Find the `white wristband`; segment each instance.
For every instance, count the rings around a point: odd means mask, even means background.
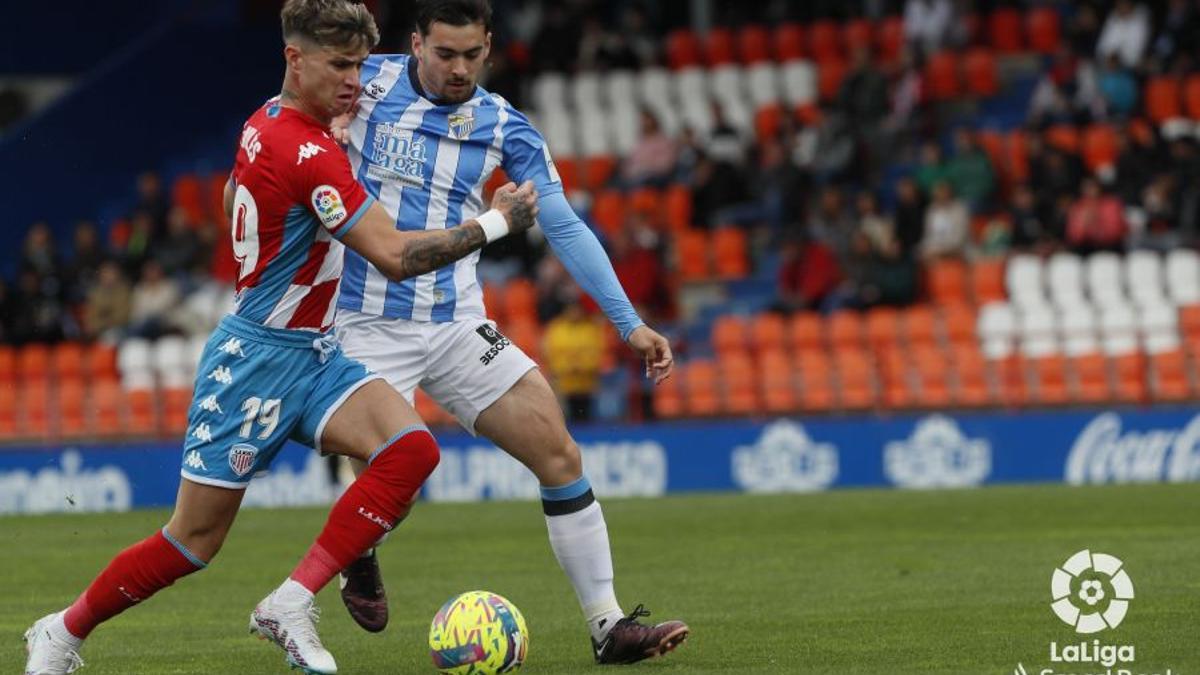
[[[490,243],[505,236],[509,233],[509,226],[507,221],[501,212],[495,209],[491,209],[475,217],[475,219],[482,228],[485,234],[486,241]]]

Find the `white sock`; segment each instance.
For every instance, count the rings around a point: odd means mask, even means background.
[[[77,637],[69,631],[65,625],[64,619],[66,610],[60,612],[53,618],[48,627],[49,632],[57,639],[67,644],[77,652],[85,640],[81,638]]]
[[[285,606],[305,606],[312,603],[314,599],[313,593],[306,588],[300,583],[289,577],[274,593],[274,601]]]
[[[617,601],[613,583],[613,569],[607,529],[599,503],[595,501],[582,510],[564,515],[546,516],[550,542],[557,559],[573,585],[594,640],[600,641],[623,614]]]

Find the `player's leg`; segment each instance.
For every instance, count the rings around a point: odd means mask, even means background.
[[[416,386],[425,375],[428,358],[427,342],[418,324],[339,309],[336,322],[338,339],[346,355],[362,363],[382,377],[411,404]],[[387,625],[389,617],[387,597],[374,545],[339,573],[340,596],[351,616],[359,626],[371,632],[381,632]],[[350,459],[355,476],[361,475],[368,465],[359,459]],[[385,534],[377,544],[387,539]]]

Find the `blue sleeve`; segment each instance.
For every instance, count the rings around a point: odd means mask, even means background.
[[[593,233],[574,212],[560,189],[557,193],[539,195],[539,223],[552,249],[578,284],[603,310],[624,340],[643,322],[631,304],[616,275],[605,251]]]

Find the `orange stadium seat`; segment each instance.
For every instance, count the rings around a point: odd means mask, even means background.
[[[709,263],[708,238],[705,232],[694,230],[688,230],[676,233],[675,238],[677,266],[682,281],[694,281],[706,279],[710,276]]]
[[[975,262],[971,268],[971,281],[972,293],[975,303],[980,305],[996,301],[1002,301],[1006,300],[1004,260],[1000,259],[983,259]]]
[[[537,322],[537,291],[533,282],[527,278],[519,277],[513,279],[506,284],[502,292],[504,301],[504,315],[507,321],[522,320],[531,320]]]
[[[50,390],[48,382],[45,378],[30,380],[25,380],[20,388],[18,396],[18,430],[25,436],[41,438],[47,438],[50,434]]]
[[[1117,400],[1127,403],[1140,403],[1146,401],[1147,393],[1145,358],[1139,353],[1134,353],[1112,357],[1112,363],[1114,374],[1114,394]]]
[[[843,79],[848,69],[847,61],[839,59],[830,59],[818,64],[818,88],[820,99],[824,101],[830,101],[836,98]]]
[[[647,187],[643,187],[634,190],[628,194],[628,205],[631,212],[638,214],[645,218],[656,227],[662,225],[662,196],[659,190]]]
[[[910,352],[897,346],[877,353],[881,381],[882,401],[888,408],[901,409],[913,407],[917,404],[916,381],[911,365]]]
[[[596,194],[592,207],[592,218],[603,233],[611,238],[624,227],[626,212],[626,200],[623,194],[614,190],[605,190]]]
[[[796,351],[812,351],[822,349],[824,345],[824,324],[821,316],[813,312],[801,312],[792,316],[789,322],[788,331],[788,336],[790,348]]]
[[[741,229],[734,227],[724,227],[718,229],[714,232],[712,240],[713,250],[713,259],[717,276],[723,279],[730,279],[743,278],[749,274],[749,263],[747,257],[747,248],[746,235]]]
[[[747,351],[749,340],[749,328],[745,319],[736,315],[724,315],[719,317],[714,321],[712,329],[712,340],[713,346],[719,354],[743,353]]]
[[[17,436],[17,394],[16,387],[5,383],[0,389],[0,441],[7,441]]]
[[[966,302],[968,285],[967,280],[968,271],[966,265],[963,261],[948,259],[941,259],[928,264],[926,278],[930,299],[935,303],[940,305]]]
[[[706,63],[712,67],[733,63],[736,59],[736,54],[733,34],[727,28],[715,27],[710,29],[703,41]]]
[[[868,345],[874,350],[878,351],[895,343],[901,334],[900,312],[894,308],[880,305],[867,311],[865,321],[865,334]]]
[[[1060,42],[1060,20],[1058,12],[1049,7],[1033,7],[1026,13],[1026,24],[1029,47],[1035,51],[1044,54],[1050,54],[1058,49]]]
[[[194,225],[205,220],[207,201],[204,196],[205,188],[204,181],[194,174],[182,174],[176,178],[172,186],[172,201],[174,206],[182,208],[187,214],[189,221]]]
[[[4,386],[16,379],[17,373],[17,359],[16,350],[10,346],[0,344],[0,386]]]
[[[1075,384],[1075,399],[1083,403],[1098,403],[1110,400],[1112,396],[1108,373],[1108,361],[1102,354],[1089,354],[1075,357],[1071,360],[1071,370],[1074,374]]]
[[[1111,166],[1115,164],[1118,152],[1117,145],[1117,132],[1112,126],[1104,124],[1093,124],[1084,130],[1081,140],[1081,148],[1082,158],[1089,171],[1094,172],[1104,166]]]
[[[770,41],[770,35],[765,27],[757,25],[741,27],[737,35],[738,52],[742,62],[749,65],[771,60]]]
[[[1182,105],[1179,81],[1172,76],[1153,76],[1146,84],[1144,90],[1144,106],[1149,117],[1154,123],[1159,124],[1169,119],[1180,117],[1182,113]]]
[[[1001,403],[1011,407],[1019,407],[1025,405],[1028,399],[1028,388],[1024,361],[1018,354],[992,362],[996,377]]]
[[[653,399],[652,404],[656,418],[671,419],[680,417],[685,413],[682,388],[680,383],[684,375],[685,364],[680,364],[677,373],[653,388]]]
[[[95,378],[115,377],[118,373],[117,366],[117,350],[115,346],[101,343],[96,343],[86,347],[85,362],[85,372],[88,377]]]
[[[823,64],[829,61],[841,60],[843,55],[841,41],[841,37],[838,24],[829,20],[817,20],[810,25],[807,37],[810,56],[819,64]]]
[[[780,353],[778,359],[760,359],[758,367],[759,379],[762,390],[762,401],[767,412],[774,414],[783,414],[793,412],[799,408],[799,401],[796,390],[795,375],[790,362]]]
[[[151,390],[140,389],[128,392],[125,398],[127,404],[126,427],[129,433],[138,436],[152,436],[157,434],[158,422],[158,413],[155,393]]]
[[[482,284],[482,295],[487,317],[494,321],[501,322],[504,318],[503,310],[504,308],[502,291],[493,284],[485,284]]]
[[[724,388],[723,408],[725,412],[736,415],[747,415],[755,413],[759,407],[759,402],[757,380],[753,361],[745,354],[722,355],[718,363],[720,381]]]
[[[988,18],[988,33],[991,46],[999,53],[1012,53],[1020,51],[1024,48],[1022,18],[1020,11],[1012,8],[1003,8],[993,11]]]
[[[904,338],[910,346],[927,345],[937,344],[940,321],[933,307],[926,304],[917,304],[904,309]]]
[[[926,344],[912,349],[912,361],[919,388],[917,400],[922,407],[940,407],[948,405],[951,398],[950,394],[949,377],[951,372],[950,353],[938,347]]]
[[[170,387],[162,391],[162,431],[167,435],[180,435],[186,433],[189,409],[192,401],[192,390],[188,388]]]
[[[989,128],[984,128],[977,131],[975,137],[977,142],[986,153],[1001,181],[1007,184],[1011,179],[1005,152],[1005,140],[1003,135],[1000,131]]]
[[[54,346],[51,351],[52,370],[56,378],[80,377],[84,372],[85,351],[84,346],[76,342],[63,342]]]
[[[881,62],[885,64],[891,64],[896,62],[902,53],[905,41],[903,19],[898,16],[890,16],[882,19],[875,34],[877,53]]]
[[[97,435],[104,437],[109,437],[117,435],[123,432],[124,428],[122,413],[127,407],[124,393],[115,377],[104,377],[92,382],[92,428]]]
[[[982,47],[977,47],[968,50],[963,57],[963,79],[967,92],[975,96],[988,97],[996,95],[1000,90],[1000,85],[995,56],[990,50]]]
[[[797,24],[781,24],[775,28],[771,35],[771,45],[775,60],[782,62],[799,59],[805,56],[803,28]]]
[[[697,359],[688,363],[685,372],[686,407],[689,414],[697,416],[708,416],[716,414],[720,409],[721,402],[718,376],[716,368],[712,361],[705,359]]]
[[[55,430],[64,438],[78,438],[84,436],[88,430],[86,411],[87,387],[82,379],[77,375],[60,380],[57,387],[57,407],[58,416]]]
[[[564,191],[570,192],[578,188],[579,184],[579,165],[576,159],[572,157],[561,156],[551,158],[557,171]]]
[[[1028,156],[1025,132],[1019,129],[1013,129],[1005,136],[1005,169],[1013,182],[1025,182],[1029,176]]]
[[[824,351],[800,352],[797,359],[797,374],[800,385],[800,404],[802,409],[809,411],[826,411],[832,409],[835,403],[835,392],[832,385],[832,368],[827,355]]]
[[[778,105],[766,105],[756,110],[754,117],[754,125],[756,137],[760,143],[773,139],[778,135],[781,128],[784,116],[783,108]]]
[[[1183,106],[1188,116],[1195,120],[1200,120],[1200,73],[1194,73],[1185,79],[1183,86]]]
[[[875,36],[874,26],[870,20],[864,19],[853,19],[844,23],[842,27],[842,40],[847,53],[851,54],[857,49],[865,49],[869,52],[873,51]]]
[[[1179,326],[1185,336],[1189,338],[1200,337],[1200,304],[1183,306],[1179,308]]]
[[[953,304],[942,307],[943,322],[947,339],[951,344],[975,343],[976,339],[976,313],[970,305],[964,304]]]
[[[666,52],[669,65],[671,69],[675,70],[698,65],[701,61],[701,51],[700,42],[694,33],[688,30],[676,30],[667,35],[666,42]]]
[[[541,328],[536,319],[536,313],[532,318],[516,318],[511,316],[504,326],[501,326],[501,332],[532,359],[540,362],[541,334]]]
[[[1038,402],[1043,404],[1056,405],[1065,403],[1070,399],[1071,395],[1068,385],[1066,363],[1062,356],[1052,355],[1031,360],[1031,365],[1035,380],[1034,399]]]
[[[875,400],[874,368],[869,353],[861,349],[845,349],[834,352],[834,361],[838,379],[839,400],[842,407],[848,410],[861,410],[873,407]]]
[[[760,353],[774,352],[785,348],[786,340],[786,323],[780,315],[773,313],[759,313],[751,318],[749,326],[750,336],[750,344],[752,349]]]
[[[944,51],[933,54],[929,57],[925,66],[925,80],[929,96],[935,100],[943,100],[956,97],[961,91],[959,72],[958,57],[952,52]]]
[[[47,345],[39,343],[31,343],[22,347],[17,354],[17,371],[20,378],[25,381],[45,381],[51,375],[50,351]]]
[[[960,405],[971,407],[977,407],[989,404],[993,399],[988,381],[987,364],[977,343],[973,342],[967,343],[955,343],[953,350],[954,373],[957,381],[956,398]]]
[[[863,322],[862,315],[856,311],[838,311],[829,315],[826,319],[826,331],[831,348],[836,350],[861,347],[863,343]]]
[[[601,189],[606,185],[616,169],[617,159],[610,155],[597,155],[585,159],[583,165],[583,174],[580,178],[583,187],[591,192],[595,192]]]
[[[673,184],[665,190],[663,207],[665,208],[666,224],[669,230],[677,232],[690,228],[692,224],[692,195],[689,187],[685,184]]]
[[[228,223],[224,210],[224,188],[230,177],[230,170],[216,172],[209,175],[204,186],[205,196],[204,206],[205,220],[212,223]]]
[[[1079,130],[1073,125],[1057,125],[1047,129],[1044,135],[1044,139],[1047,145],[1058,149],[1069,154],[1075,154],[1079,153],[1081,140]]]
[[[1183,401],[1192,397],[1192,386],[1186,357],[1182,350],[1176,350],[1168,352],[1155,354],[1150,357],[1150,373],[1153,386],[1154,399],[1162,401]]]

